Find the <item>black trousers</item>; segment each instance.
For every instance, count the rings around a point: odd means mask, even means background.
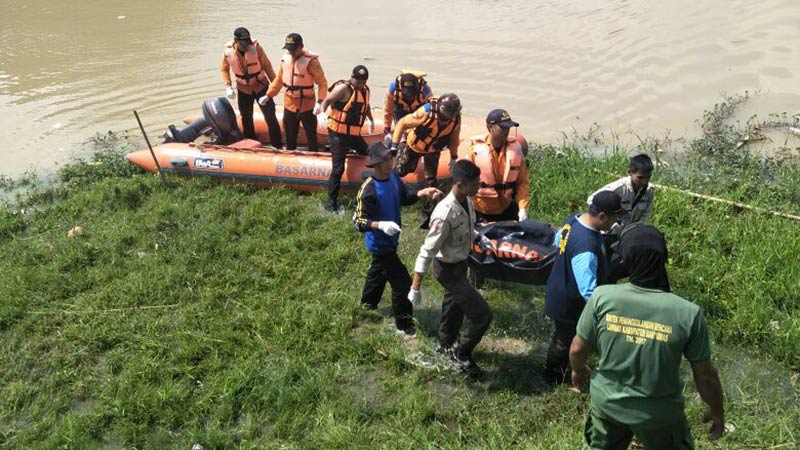
[[[387,281],[389,282],[392,292],[391,296],[392,308],[397,328],[403,330],[413,326],[412,314],[413,306],[407,297],[411,286],[411,279],[409,273],[395,252],[387,254],[372,255],[372,261],[368,271],[362,294],[361,303],[370,308],[376,308],[380,302]]]
[[[569,367],[569,351],[572,341],[576,334],[576,322],[569,322],[554,320],[554,333],[547,352],[545,371],[549,374],[556,376],[565,377]]]
[[[257,140],[254,127],[253,116],[253,105],[258,99],[266,94],[266,88],[262,91],[251,95],[239,92],[237,98],[239,111],[241,115],[244,137],[247,138]],[[266,105],[259,105],[268,127],[271,145],[277,148],[283,148],[281,133],[281,129],[277,119],[274,100],[271,99]]]
[[[494,315],[490,307],[480,294],[466,279],[467,264],[466,260],[458,263],[448,264],[435,259],[433,263],[432,271],[434,276],[444,288],[444,292],[438,337],[441,344],[447,346],[453,345],[458,338],[459,350],[459,357],[468,357],[487,331]],[[458,337],[465,315],[469,322],[460,339]]]
[[[512,201],[510,205],[503,211],[499,214],[486,214],[481,212],[476,209],[475,211],[476,215],[476,220],[479,221],[493,222],[514,220],[514,221],[518,220],[519,208],[516,201]]]
[[[348,149],[352,148],[359,154],[366,155],[368,146],[363,137],[337,133],[329,129],[328,132],[331,155],[332,169],[328,182],[328,198],[332,201],[337,201],[341,183],[341,179],[344,173],[346,156]]]
[[[312,110],[300,112],[284,110],[283,118],[284,130],[286,134],[286,148],[289,150],[295,150],[297,147],[297,137],[299,133],[299,125],[302,124],[306,134],[308,150],[315,151],[319,150],[317,135],[317,119]]]

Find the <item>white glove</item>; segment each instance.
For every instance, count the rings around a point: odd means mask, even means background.
[[[271,99],[269,96],[265,95],[261,97],[258,100],[259,105],[264,106],[268,104]]]
[[[528,219],[528,215],[527,210],[523,209],[520,209],[518,213],[518,219],[520,222]]]
[[[322,104],[320,103],[316,103],[314,107],[313,112],[314,115],[318,115],[322,112],[321,107]]]
[[[392,221],[379,221],[378,224],[378,229],[383,232],[389,236],[394,236],[402,231],[399,225]]]
[[[409,291],[407,298],[414,305],[418,305],[420,304],[422,299],[422,295],[420,291],[412,288]]]
[[[235,92],[232,86],[228,86],[226,89],[226,97],[231,100],[233,100],[235,97]]]

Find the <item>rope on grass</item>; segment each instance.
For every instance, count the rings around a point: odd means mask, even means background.
[[[32,311],[29,313],[40,315],[63,314],[91,314],[98,313],[121,312],[139,310],[164,309],[173,308],[179,306],[179,304],[171,304],[167,305],[154,305],[136,306],[116,308],[104,309],[82,310],[63,310],[41,311]]]
[[[699,199],[723,203],[737,208],[746,209],[761,213],[765,213],[792,220],[800,221],[800,216],[767,209],[717,197],[702,194],[669,186],[653,183],[649,183],[657,188],[680,193]],[[603,172],[599,169],[595,168],[594,170],[596,173],[603,174],[610,176],[617,176],[608,172]]]

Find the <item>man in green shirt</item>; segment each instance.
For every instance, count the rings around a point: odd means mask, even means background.
[[[583,391],[590,382],[591,407],[585,427],[586,449],[627,449],[634,435],[648,450],[671,449],[693,449],[694,445],[684,412],[683,383],[679,374],[682,355],[690,362],[696,387],[702,398],[711,408],[705,417],[713,421],[709,436],[712,440],[720,437],[724,430],[723,394],[718,376],[711,361],[708,331],[704,317],[698,306],[670,293],[665,268],[667,250],[663,235],[652,225],[641,225],[627,233],[620,243],[620,250],[631,271],[629,284],[600,286],[596,289],[582,312],[570,350],[573,384]],[[586,366],[591,348],[597,348],[600,354],[598,366],[593,371]]]

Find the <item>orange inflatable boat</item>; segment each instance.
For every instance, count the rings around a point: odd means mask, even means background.
[[[331,171],[331,154],[326,151],[312,152],[301,149],[292,151],[263,146],[261,142],[247,139],[238,139],[233,143],[223,142],[195,143],[196,138],[205,135],[230,136],[239,134],[235,124],[241,121],[225,99],[207,100],[203,106],[204,121],[199,118],[190,118],[185,121],[192,124],[182,130],[172,129],[176,136],[169,137],[183,142],[167,142],[153,147],[154,159],[148,148],[126,155],[130,162],[148,171],[156,172],[160,166],[162,173],[183,176],[200,176],[222,181],[250,183],[265,187],[280,185],[300,191],[324,191]],[[341,185],[342,192],[355,193],[372,170],[366,167],[368,156],[348,153]],[[485,124],[481,120],[463,117],[461,137],[465,138],[485,132]],[[421,158],[417,169],[403,178],[406,183],[417,188],[424,187],[424,172]],[[438,180],[444,184],[450,182],[449,157],[445,154],[440,159],[438,170]],[[261,114],[253,116],[257,135],[260,139],[268,140],[268,131]],[[382,134],[366,134],[365,141],[374,142],[383,138]],[[322,127],[318,130],[321,142],[327,144],[327,130]],[[305,135],[301,129],[300,138]]]
[[[153,149],[163,173],[185,176],[204,176],[223,181],[244,182],[266,187],[281,185],[295,190],[308,192],[325,190],[332,166],[329,152],[292,151],[261,147],[259,141],[244,140],[230,145],[168,143],[156,146]],[[365,179],[373,170],[366,167],[367,156],[348,153],[341,188],[343,192],[355,193]],[[148,149],[132,152],[127,158],[132,163],[152,172],[158,170]],[[403,178],[408,184],[417,187],[424,187],[423,165],[419,164],[416,171]],[[448,165],[449,158],[441,157],[438,172],[440,181],[444,183],[451,181]]]

